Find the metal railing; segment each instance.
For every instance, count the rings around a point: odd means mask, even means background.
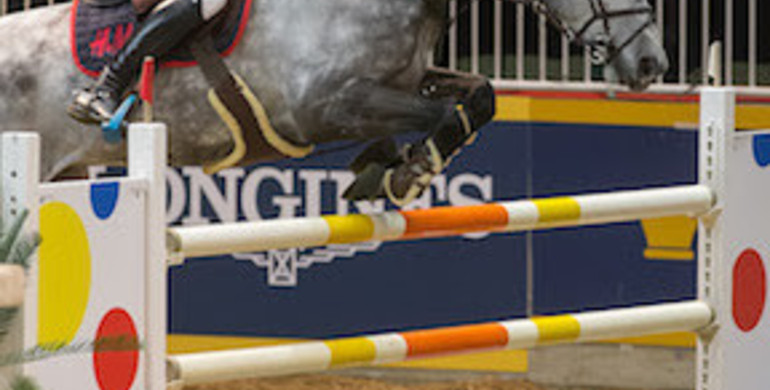
[[[435,62],[453,69],[485,74],[494,79],[497,85],[510,88],[604,90],[613,88],[601,82],[600,71],[591,67],[587,52],[570,44],[561,33],[548,24],[544,16],[534,14],[526,5],[500,1],[471,0],[450,0],[449,16],[457,21],[450,28],[446,42],[439,48]],[[656,22],[662,33],[663,43],[671,61],[670,71],[650,88],[653,92],[680,93],[691,91],[709,82],[708,65],[711,45],[718,41],[722,42],[721,56],[723,60],[721,79],[725,85],[733,85],[745,94],[770,95],[770,39],[760,40],[764,36],[770,36],[770,27],[757,23],[762,14],[770,17],[770,4],[756,0],[650,0],[655,10]]]
[[[570,44],[561,34],[548,24],[545,17],[535,14],[525,4],[502,1],[476,0],[450,0],[448,14],[458,21],[450,28],[447,38],[437,52],[436,63],[454,69],[485,74],[494,79],[496,84],[504,88],[579,90],[606,90],[614,88],[601,82],[600,72],[592,67],[587,52]],[[722,79],[725,85],[734,85],[744,94],[770,95],[770,38],[761,41],[762,36],[770,37],[770,27],[757,23],[762,15],[770,18],[770,3],[756,0],[649,0],[655,9],[656,19],[672,64],[670,71],[650,88],[653,92],[680,93],[691,91],[709,80],[707,69],[711,43],[722,40]],[[69,0],[0,0],[0,15],[61,2]]]
[[[57,3],[68,2],[70,0],[0,0],[0,16],[5,15],[9,13],[29,10],[36,7],[53,5]]]

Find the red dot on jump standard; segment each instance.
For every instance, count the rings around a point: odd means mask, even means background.
[[[140,345],[135,325],[129,314],[124,309],[116,308],[107,313],[103,318],[97,331],[94,344],[93,362],[96,379],[101,390],[126,390],[130,389],[136,377],[138,366]]]
[[[755,249],[747,249],[740,255],[735,264],[733,271],[733,306],[732,310],[734,321],[738,328],[745,332],[750,332],[758,325],[764,311],[766,301],[767,281],[766,270],[761,256]]]

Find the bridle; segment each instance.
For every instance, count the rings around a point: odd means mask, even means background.
[[[592,10],[593,14],[579,29],[575,29],[560,19],[558,15],[542,0],[506,0],[515,3],[531,4],[536,13],[544,15],[547,19],[571,41],[589,48],[592,64],[603,66],[611,63],[649,27],[655,24],[652,7],[648,5],[613,11],[608,10],[604,0],[588,0]],[[621,44],[616,44],[611,40],[612,33],[610,21],[617,18],[624,18],[637,15],[648,15],[647,21],[640,26]],[[597,23],[601,23],[604,31],[592,39],[587,39],[584,35]]]

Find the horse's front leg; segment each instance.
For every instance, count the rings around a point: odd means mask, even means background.
[[[474,132],[492,120],[495,114],[495,97],[494,90],[486,77],[474,74],[461,72],[440,68],[430,68],[423,79],[421,86],[421,94],[430,99],[449,99],[458,103],[469,119]]]
[[[426,75],[421,88],[421,94],[428,99],[452,103],[453,120],[445,121],[419,143],[412,145],[405,151],[403,163],[386,171],[383,181],[384,190],[389,199],[398,206],[403,206],[418,198],[430,184],[434,176],[442,172],[463,147],[473,142],[479,129],[492,120],[495,112],[495,95],[490,83],[484,77],[439,69],[431,69]]]
[[[440,69],[431,69],[426,75],[421,86],[419,97],[410,99],[420,101],[423,107],[438,107],[443,114],[439,116],[434,115],[432,124],[422,130],[429,132],[420,142],[406,147],[396,160],[390,156],[395,156],[394,145],[388,142],[377,143],[362,154],[352,166],[357,173],[357,180],[346,193],[346,198],[353,200],[370,198],[385,195],[396,205],[403,206],[420,196],[429,185],[433,177],[442,172],[463,146],[473,141],[478,129],[493,119],[495,108],[494,90],[486,79],[475,75],[452,72]]]

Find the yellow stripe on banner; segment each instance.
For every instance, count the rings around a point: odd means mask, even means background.
[[[565,197],[563,198],[555,198],[538,200],[534,200],[533,202],[539,210],[539,218],[538,222],[543,223],[563,221],[570,221],[579,219],[581,215],[581,208],[579,203],[572,198]]]
[[[167,337],[167,353],[172,355],[179,354],[227,350],[247,348],[266,347],[279,345],[294,344],[309,341],[301,339],[267,338],[218,336],[202,335],[170,334]]]
[[[526,101],[516,97],[503,97],[498,104],[502,106],[528,104],[528,108],[503,109],[498,116],[498,120],[528,121],[541,122],[595,124],[630,126],[650,126],[673,127],[678,123],[698,123],[698,105],[689,103],[657,102],[638,102],[603,100],[553,99],[542,99],[530,98]]]
[[[350,339],[334,340],[324,342],[331,351],[332,356],[331,367],[336,367],[358,363],[366,363],[375,361],[377,351],[375,343],[366,338],[352,338]]]
[[[699,120],[699,105],[694,102],[626,101],[616,100],[596,100],[537,98],[522,96],[511,96],[499,95],[497,99],[497,114],[494,120],[503,121],[528,122],[538,122],[632,126],[678,127],[683,125],[696,126]],[[744,103],[737,106],[736,123],[738,129],[760,129],[770,127],[770,106],[766,105]]]
[[[572,316],[567,315],[561,316],[537,318],[532,319],[539,331],[539,337],[538,344],[547,344],[559,341],[574,341],[578,339],[581,331],[581,327],[579,321]]]
[[[330,230],[330,244],[344,244],[369,240],[374,236],[374,224],[370,217],[365,215],[349,215],[347,216],[329,216],[323,217],[329,226]]]
[[[497,104],[496,115],[494,120],[499,121],[511,121],[520,122],[533,121],[531,110],[534,98],[518,96],[497,96]]]
[[[616,343],[637,345],[646,346],[678,347],[681,348],[695,348],[697,343],[697,336],[691,332],[678,332],[676,333],[628,338],[598,341],[601,343]]]

